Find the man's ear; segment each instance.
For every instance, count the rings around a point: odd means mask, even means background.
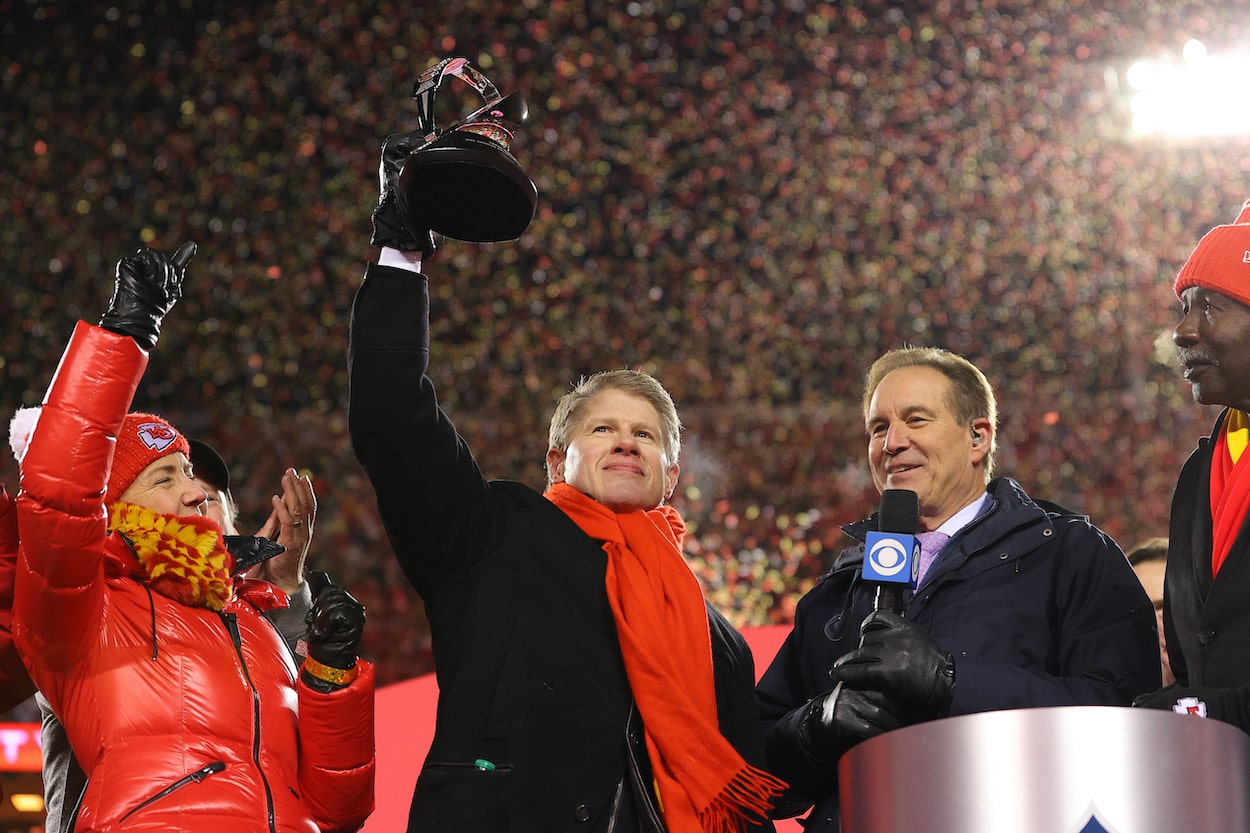
[[[973,453],[978,455],[978,461],[988,455],[993,440],[994,428],[990,420],[983,418],[973,420],[970,432]]]
[[[548,477],[551,484],[555,484],[564,482],[564,464],[567,453],[556,448],[550,448],[546,455],[546,465]]]
[[[679,481],[680,468],[677,464],[673,464],[668,468],[667,473],[668,477],[665,494],[665,501],[670,500],[675,492]]]

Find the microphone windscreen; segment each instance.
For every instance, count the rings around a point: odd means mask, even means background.
[[[919,517],[918,494],[912,490],[894,489],[887,489],[882,492],[879,510],[878,531],[915,535],[918,529]]]

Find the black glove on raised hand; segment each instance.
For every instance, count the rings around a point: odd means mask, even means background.
[[[834,766],[842,755],[857,743],[900,727],[900,723],[887,696],[877,691],[858,691],[839,683],[830,691],[812,700],[799,728],[799,737],[803,750],[813,762],[823,766]]]
[[[867,689],[885,692],[908,713],[901,716],[909,723],[944,717],[949,713],[955,680],[955,664],[951,655],[947,653],[924,631],[891,611],[881,609],[871,614],[862,625],[860,646],[842,657],[835,663],[830,673],[832,679],[857,689]]]
[[[1178,714],[1216,719],[1234,725],[1250,733],[1250,699],[1245,688],[1229,688],[1195,687],[1173,684],[1157,691],[1139,696],[1133,702],[1134,707],[1170,710]]]
[[[372,215],[373,234],[370,241],[373,245],[407,251],[433,252],[436,246],[433,234],[428,228],[415,228],[404,202],[397,189],[402,168],[411,151],[421,144],[423,137],[417,130],[411,133],[398,133],[389,135],[383,143],[379,171],[379,203]]]
[[[365,622],[365,608],[344,589],[333,584],[325,571],[309,572],[308,581],[313,601],[306,618],[308,655],[321,664],[338,669],[354,668],[357,660],[357,653]]]
[[[144,248],[118,262],[114,292],[107,309],[99,323],[100,327],[122,335],[129,335],[144,349],[151,350],[156,344],[163,318],[181,296],[185,268],[196,251],[196,244],[189,241],[183,244],[172,257],[154,249]]]

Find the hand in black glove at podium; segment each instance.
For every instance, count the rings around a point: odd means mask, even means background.
[[[857,691],[838,683],[833,689],[810,702],[799,728],[799,739],[805,754],[813,761],[821,765],[834,766],[842,755],[859,742],[898,728],[900,724],[887,697],[877,691]]]
[[[423,139],[418,130],[410,133],[397,133],[389,135],[383,143],[379,171],[379,203],[372,215],[373,234],[371,240],[372,245],[405,251],[434,252],[436,245],[433,234],[430,229],[416,227],[398,191],[398,185],[403,166],[412,151],[422,144]]]
[[[943,650],[926,632],[891,611],[879,609],[863,622],[860,647],[839,658],[830,672],[831,678],[857,690],[883,692],[904,710],[898,716],[907,724],[945,717],[949,714],[955,680],[955,664],[951,655]]]
[[[1196,687],[1174,684],[1154,692],[1139,696],[1132,703],[1136,707],[1170,710],[1177,713],[1216,719],[1236,726],[1250,734],[1250,698],[1245,688],[1227,689],[1208,687]]]

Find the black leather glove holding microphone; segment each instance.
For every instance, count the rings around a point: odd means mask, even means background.
[[[322,571],[312,571],[307,578],[313,601],[306,617],[308,656],[300,673],[304,682],[316,690],[327,692],[346,686],[355,678],[358,650],[365,622],[365,607],[344,589],[333,584],[328,575]]]
[[[379,171],[379,182],[380,192],[379,203],[372,215],[373,234],[370,241],[374,246],[394,248],[399,250],[431,253],[437,248],[433,234],[429,229],[415,228],[402,197],[398,191],[398,184],[404,163],[412,151],[424,141],[418,130],[411,133],[397,133],[389,135],[383,143]]]
[[[950,653],[946,652],[923,630],[889,610],[878,610],[868,616],[861,627],[861,646],[838,659],[830,673],[833,680],[855,689],[883,692],[904,710],[899,716],[907,724],[945,717],[949,714],[955,681],[955,663]]]
[[[150,351],[156,344],[163,318],[181,296],[185,268],[196,252],[196,244],[189,241],[182,244],[172,257],[162,252],[148,248],[141,249],[119,261],[116,268],[116,281],[113,296],[98,326],[118,334],[131,336],[140,347]]]

